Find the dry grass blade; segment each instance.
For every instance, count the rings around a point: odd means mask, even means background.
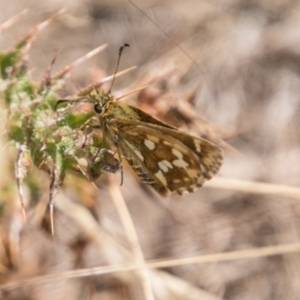
[[[62,9],[56,13],[49,18],[45,21],[41,23],[33,29],[16,44],[16,47],[18,47],[24,43],[28,43],[30,45],[35,41],[37,37],[40,33],[60,16],[64,13],[65,13],[66,9]]]
[[[263,195],[271,195],[288,197],[300,200],[300,188],[282,185],[273,184],[265,183],[250,181],[235,179],[216,177],[214,179],[206,184],[206,187],[229,190],[237,192],[247,193],[251,193]]]
[[[139,268],[144,291],[145,298],[148,300],[155,300],[153,293],[148,272],[146,266],[145,260],[133,222],[125,202],[124,198],[121,193],[119,186],[115,182],[114,180],[111,180],[109,186],[110,193],[121,220],[128,239],[130,242],[135,260]]]
[[[8,20],[0,25],[0,34],[4,31],[6,30],[19,21],[21,17],[22,17],[28,13],[28,11],[29,10],[25,9],[19,13]]]
[[[145,267],[150,269],[163,268],[174,266],[179,266],[191,264],[216,263],[217,262],[245,259],[251,259],[279,255],[285,255],[300,252],[300,243],[295,243],[293,244],[289,244],[277,246],[265,247],[254,249],[249,249],[224,253],[219,253],[187,258],[149,262],[145,262]],[[43,283],[51,281],[89,276],[128,272],[133,271],[137,271],[141,268],[140,264],[128,264],[124,265],[119,265],[102,267],[98,267],[67,272],[63,272],[59,274],[53,274],[20,280],[17,282],[9,282],[9,283],[0,285],[0,291],[13,289],[17,287]]]
[[[89,52],[83,56],[75,60],[75,61],[64,68],[52,77],[54,78],[52,79],[60,79],[67,75],[68,74],[76,67],[87,60],[93,57],[94,56],[107,48],[107,44],[103,44],[105,45],[102,45]]]

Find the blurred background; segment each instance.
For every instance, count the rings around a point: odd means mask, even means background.
[[[49,176],[36,168],[31,168],[27,186],[36,186],[37,193],[33,196],[27,188],[27,197],[37,199],[36,205],[28,207],[28,224],[24,225],[15,186],[11,210],[1,219],[0,299],[209,299],[300,299],[300,269],[298,253],[250,258],[238,257],[229,261],[217,259],[204,263],[196,262],[183,262],[185,258],[252,249],[298,243],[300,220],[299,192],[300,174],[300,95],[300,1],[252,0],[253,1],[135,0],[142,13],[128,0],[22,1],[0,0],[0,24],[26,9],[27,13],[13,26],[0,35],[0,51],[7,50],[30,30],[64,7],[66,11],[41,34],[30,51],[29,68],[33,79],[41,79],[59,49],[53,73],[102,44],[109,44],[105,50],[76,68],[68,82],[61,97],[71,94],[76,90],[114,72],[119,48],[123,43],[129,43],[123,54],[119,70],[135,66],[135,70],[116,79],[112,92],[118,96],[145,85],[149,86],[123,100],[189,133],[210,139],[224,150],[224,163],[217,177],[192,194],[162,198],[139,181],[124,161],[124,184],[120,187],[120,174],[105,174],[97,181],[98,191],[83,177],[69,174],[60,193],[55,199],[55,238],[50,235],[41,217],[46,214],[40,203],[46,203],[49,189]],[[128,270],[124,267],[99,275],[69,278],[64,272],[85,268],[132,265],[138,262],[157,260],[163,262],[178,259],[181,264],[170,262],[149,270]],[[7,161],[7,148],[1,147],[1,177],[14,181],[14,161]],[[53,277],[22,284],[23,280],[55,273]],[[132,231],[123,200],[126,202],[138,239]],[[246,182],[269,183],[261,193],[261,186]]]

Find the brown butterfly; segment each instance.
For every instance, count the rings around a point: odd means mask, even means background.
[[[115,148],[120,158],[124,157],[142,181],[156,190],[160,195],[164,196],[171,192],[181,194],[186,191],[191,192],[202,186],[205,181],[211,179],[219,170],[223,160],[222,151],[217,146],[205,139],[193,136],[179,130],[165,123],[134,107],[121,102],[118,102],[110,92],[104,92],[95,87],[90,94],[83,100],[77,100],[93,103],[95,111],[99,117],[103,134],[103,138],[110,146]],[[130,45],[126,44],[120,49],[117,69],[120,59],[124,47]]]

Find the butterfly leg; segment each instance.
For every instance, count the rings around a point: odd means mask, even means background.
[[[117,135],[114,141],[113,139],[113,143],[117,150],[118,158],[118,159],[120,163],[121,183],[120,184],[121,187],[123,184],[123,169],[121,155],[118,144],[118,137]],[[101,143],[97,152],[94,156],[94,158],[95,160],[97,156],[105,151],[110,151],[110,150],[103,147],[102,146],[105,140],[103,138],[101,142]],[[92,128],[97,129],[98,129],[102,128],[103,132],[103,136],[105,136],[105,129],[104,129],[100,126],[95,125],[97,126],[92,126]]]
[[[121,155],[118,147],[116,147],[119,161],[120,161],[120,166],[121,180],[120,186],[122,186],[123,182],[123,169]]]

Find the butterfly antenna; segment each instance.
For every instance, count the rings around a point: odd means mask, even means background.
[[[111,93],[111,90],[115,80],[117,72],[119,67],[120,61],[122,54],[123,51],[125,47],[130,47],[130,45],[126,43],[124,45],[120,47],[119,52],[118,59],[115,71],[113,77],[110,88],[108,92],[109,93]]]

